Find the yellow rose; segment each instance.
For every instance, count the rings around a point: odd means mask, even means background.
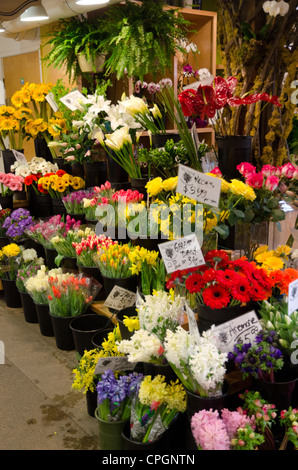
[[[236,179],[232,179],[230,185],[230,191],[234,194],[238,195],[242,195],[246,200],[250,200],[253,201],[256,197],[256,195],[253,189],[253,188],[241,181]]]
[[[178,176],[174,177],[172,177],[167,179],[162,182],[162,189],[166,191],[170,191],[174,190],[177,186],[178,180]]]
[[[163,188],[162,187],[162,178],[160,177],[156,177],[156,178],[150,181],[146,184],[146,189],[149,196],[154,196],[161,192]]]

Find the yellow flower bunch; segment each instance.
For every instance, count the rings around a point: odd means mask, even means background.
[[[186,393],[183,386],[178,380],[175,382],[171,381],[168,385],[165,380],[165,376],[158,375],[153,378],[149,375],[144,377],[144,378],[140,385],[139,392],[139,399],[142,404],[149,406],[151,406],[153,402],[157,402],[160,404],[165,404],[169,410],[174,410],[184,412],[186,408]]]
[[[61,117],[55,116],[51,118],[50,117],[48,124],[48,130],[49,134],[53,137],[57,137],[64,133],[68,133],[66,120]]]
[[[64,196],[66,192],[67,192],[71,189],[77,190],[81,189],[85,187],[85,182],[82,178],[73,176],[67,173],[61,175],[57,174],[46,175],[38,179],[38,186],[40,185],[44,190],[49,192],[52,197],[56,197],[62,195]]]
[[[262,245],[253,253],[253,257],[260,267],[269,271],[274,270],[279,270],[284,268],[287,260],[288,260],[288,256],[291,252],[291,248],[287,245],[281,245],[274,250],[269,250],[267,245]]]
[[[141,271],[143,264],[145,263],[149,266],[156,266],[158,257],[159,257],[159,253],[155,251],[144,249],[146,248],[137,246],[135,249],[130,252],[128,256],[131,263],[131,265],[130,269],[133,275],[134,274],[139,274]]]
[[[165,180],[164,179],[163,181],[161,177],[157,177],[152,180],[149,181],[146,185],[146,189],[149,196],[150,197],[155,196],[161,192],[163,191],[170,192],[168,191],[173,191],[176,189],[178,181],[178,176],[176,177],[172,177]]]
[[[96,348],[88,351],[85,351],[79,362],[78,368],[72,369],[75,376],[72,388],[76,390],[84,390],[84,395],[89,389],[91,392],[96,390],[97,377],[95,374],[95,368],[99,359],[103,357],[121,356],[125,355],[118,352],[116,343],[121,340],[119,326],[115,325],[113,331],[108,333],[108,337],[103,341],[101,350]]]
[[[252,201],[256,199],[256,195],[252,187],[239,180],[235,179],[232,179],[230,184],[229,185],[229,189],[233,194],[242,196],[247,200]]]
[[[38,118],[36,119],[28,119],[25,124],[25,130],[27,134],[33,138],[35,138],[40,134],[42,134],[47,131],[48,127],[48,124],[42,118]]]
[[[140,324],[138,316],[134,316],[128,317],[129,316],[124,316],[123,319],[123,323],[129,331],[129,332],[133,332],[140,329]]]
[[[12,243],[7,245],[2,248],[2,252],[1,257],[4,256],[5,256],[8,258],[14,257],[18,256],[21,252],[21,249],[17,244],[13,243]]]
[[[5,106],[0,106],[0,147],[4,150],[6,147],[4,141],[6,137],[9,139],[9,149],[21,149],[22,147],[23,140],[26,136],[25,125],[29,117],[32,112],[29,108],[22,107],[18,109],[11,106],[7,106],[3,105]]]
[[[45,84],[45,83],[36,84],[27,82],[20,90],[15,92],[11,98],[11,101],[14,106],[18,108],[22,106],[27,105],[31,101],[39,103],[44,102],[46,95],[50,92],[53,85],[52,83]]]
[[[113,278],[127,278],[132,276],[131,267],[131,262],[129,256],[135,249],[140,247],[133,247],[128,244],[122,244],[115,243],[108,246],[102,245],[99,252],[94,256],[94,260],[96,264],[101,271],[102,275]]]

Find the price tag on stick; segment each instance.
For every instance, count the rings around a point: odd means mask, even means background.
[[[221,180],[215,177],[207,175],[180,164],[178,168],[178,182],[176,190],[177,192],[197,201],[214,207],[218,207],[220,198],[221,190]]]
[[[158,245],[159,249],[165,265],[167,272],[171,273],[177,270],[187,269],[205,264],[205,261],[197,238],[195,234],[193,234],[182,238],[174,240],[169,241]]]

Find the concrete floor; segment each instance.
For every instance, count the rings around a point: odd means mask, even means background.
[[[71,388],[74,376],[72,370],[77,366],[76,351],[64,351],[57,349],[54,337],[46,337],[41,335],[38,324],[27,323],[24,318],[23,310],[7,308],[1,291],[0,296],[0,339],[4,344],[4,364],[0,364],[0,450],[100,450],[99,444],[97,420],[87,413],[86,397],[82,393]]]

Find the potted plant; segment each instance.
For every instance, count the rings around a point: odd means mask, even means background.
[[[59,69],[64,66],[69,79],[72,83],[85,72],[96,72],[101,70],[105,59],[105,52],[102,47],[102,43],[106,36],[99,24],[99,20],[87,18],[83,16],[74,16],[69,18],[63,19],[54,24],[52,29],[48,34],[49,38],[45,45],[51,48],[46,54],[43,59],[48,66],[51,65]],[[91,65],[88,70],[84,69],[84,60],[87,60]]]
[[[182,50],[179,41],[185,39],[185,30],[189,23],[174,9],[164,9],[164,0],[146,0],[138,4],[127,0],[123,5],[117,5],[109,9],[101,21],[102,27],[107,36],[103,43],[103,47],[107,51],[106,74],[115,74],[118,80],[126,76],[142,80],[146,74],[151,73],[163,75],[165,71],[172,68],[172,60],[177,50]]]

